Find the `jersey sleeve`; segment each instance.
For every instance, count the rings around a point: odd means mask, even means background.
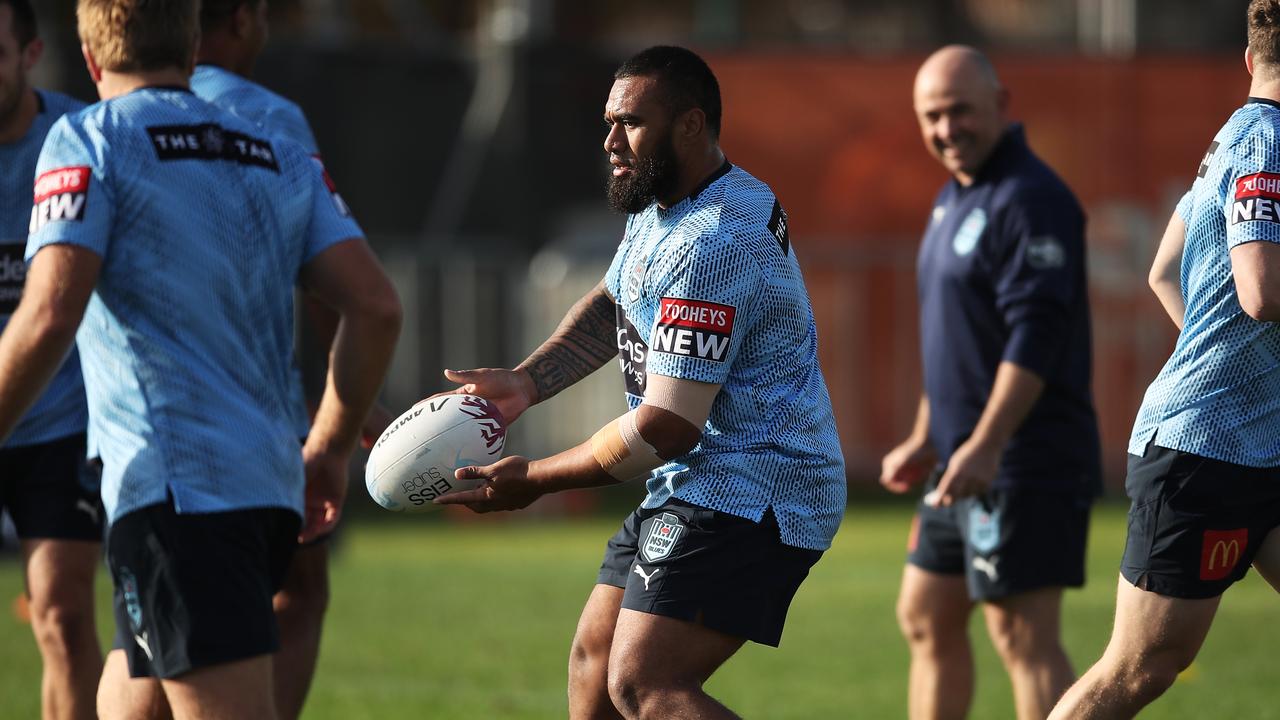
[[[709,233],[677,248],[651,287],[658,304],[649,336],[648,373],[723,385],[751,324],[763,291],[763,273],[757,261],[727,233]]]
[[[1233,150],[1232,158],[1233,166],[1227,173],[1231,181],[1226,190],[1227,196],[1225,206],[1228,249],[1250,242],[1261,241],[1280,243],[1280,139],[1270,127],[1255,127]]]
[[[1009,331],[1002,358],[1046,378],[1061,352],[1062,343],[1071,336],[1070,325],[1074,320],[1073,308],[1084,291],[1084,264],[1083,216],[1075,206],[1061,198],[1027,198],[1006,210],[1003,226],[1004,242],[997,244],[999,256],[996,260],[994,285],[996,305]]]
[[[1181,198],[1176,206],[1175,211],[1185,225],[1190,225],[1192,214],[1194,207],[1194,191],[1188,190]]]
[[[100,163],[101,154],[94,151],[84,134],[64,116],[54,124],[47,136],[37,163],[28,240],[25,256],[29,262],[42,247],[54,244],[71,244],[86,248],[106,258],[114,215],[113,200]]]
[[[312,188],[312,202],[311,215],[303,258],[304,263],[331,246],[347,239],[364,237],[363,231],[352,216],[350,210],[337,191],[336,187],[319,158],[313,156],[308,164],[308,175]]]
[[[307,153],[313,155],[319,155],[319,149],[311,128],[300,108],[294,104],[290,103],[271,108],[261,120],[262,125],[302,146]]]

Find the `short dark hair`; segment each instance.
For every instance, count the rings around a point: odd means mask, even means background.
[[[34,9],[29,0],[0,0],[0,5],[8,5],[12,10],[12,21],[14,33],[20,47],[25,47],[38,37],[38,27]]]
[[[1259,63],[1273,65],[1280,61],[1280,0],[1251,0],[1247,12],[1248,42],[1255,64]]]
[[[697,54],[683,47],[669,46],[654,46],[640,52],[625,61],[614,74],[615,79],[634,77],[655,77],[666,104],[673,115],[695,108],[702,109],[714,137],[719,138],[722,112],[719,84],[711,69]]]
[[[201,0],[200,24],[202,31],[206,32],[220,28],[229,21],[241,5],[249,5],[256,8],[259,3],[266,0]]]

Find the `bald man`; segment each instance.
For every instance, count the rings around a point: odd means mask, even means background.
[[[910,718],[960,718],[967,713],[975,683],[967,620],[976,604],[981,603],[989,634],[1010,676],[1018,719],[1044,718],[1074,677],[1060,640],[1059,621],[1063,588],[1083,585],[1088,513],[1100,487],[1098,433],[1090,392],[1090,327],[1085,278],[1084,215],[1072,192],[1027,146],[1021,126],[1007,120],[1008,95],[988,60],[973,48],[953,46],[938,51],[923,64],[915,81],[914,106],[926,147],[951,175],[937,196],[917,259],[924,389],[911,435],[883,458],[881,484],[899,494],[924,483],[925,491],[912,526],[898,605],[899,623],[911,649]]]

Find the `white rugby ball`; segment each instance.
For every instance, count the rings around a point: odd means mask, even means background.
[[[370,496],[384,508],[398,512],[425,512],[435,507],[432,500],[440,495],[475,488],[480,480],[456,480],[454,472],[459,467],[490,464],[501,458],[505,442],[505,423],[496,406],[486,399],[471,395],[449,394],[426,400],[412,407],[388,427],[372,447],[366,466],[366,487]]]

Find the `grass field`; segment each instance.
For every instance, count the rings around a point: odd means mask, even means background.
[[[457,718],[466,720],[565,717],[565,657],[579,610],[593,582],[604,542],[616,527],[616,520],[445,523],[384,515],[349,523],[335,562],[332,603],[320,665],[305,717],[313,719]],[[899,504],[852,508],[835,543],[797,595],[781,650],[748,645],[710,682],[709,691],[748,718],[904,718],[907,653],[895,626],[893,609],[910,509]],[[1142,718],[1280,718],[1271,652],[1279,603],[1270,588],[1253,574],[1227,594],[1216,624],[1196,664]],[[1104,504],[1094,516],[1087,588],[1067,594],[1065,623],[1068,648],[1079,672],[1099,655],[1110,632],[1117,567],[1124,534],[1124,507]],[[0,626],[0,719],[38,718],[39,659],[27,627],[6,611]],[[973,718],[1012,718],[1008,684],[979,624],[973,625],[979,668]],[[10,554],[0,561],[0,598],[7,604],[22,589],[18,563]],[[100,633],[107,637],[108,582],[99,575]]]

